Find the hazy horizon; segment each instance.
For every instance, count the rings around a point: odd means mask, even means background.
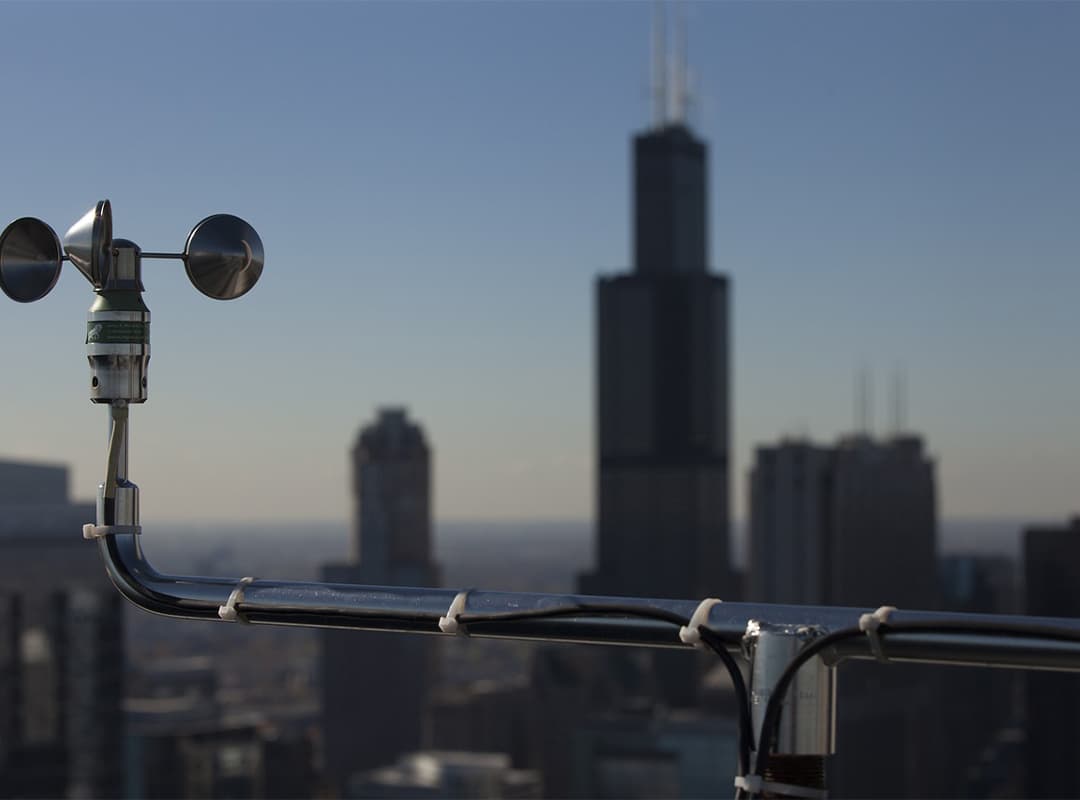
[[[247,543],[278,541],[293,538],[311,541],[312,536],[326,547],[333,539],[340,547],[341,558],[346,556],[351,540],[351,523],[346,520],[323,520],[216,522],[210,520],[186,521],[156,520],[145,524],[144,543],[153,551],[159,548],[171,550],[179,546],[231,545],[242,540]],[[480,541],[490,542],[494,536],[528,542],[532,553],[544,553],[541,537],[556,540],[561,547],[569,542],[585,546],[591,553],[594,542],[594,524],[591,520],[579,519],[451,520],[433,520],[433,555],[438,559],[450,549],[463,548],[469,551]],[[996,518],[939,518],[938,554],[966,554],[1019,556],[1023,529],[1045,525],[1059,527],[1065,519],[1000,517]],[[734,520],[732,527],[732,555],[737,566],[745,566],[746,520]],[[552,556],[561,551],[551,548]]]

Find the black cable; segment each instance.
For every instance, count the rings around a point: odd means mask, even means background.
[[[843,641],[868,636],[867,632],[857,627],[839,630],[810,641],[793,657],[775,683],[763,717],[754,772],[757,776],[764,776],[770,755],[770,750],[777,734],[783,700],[799,668],[819,653]],[[973,635],[1006,636],[1015,636],[1020,638],[1080,642],[1080,633],[1052,626],[999,623],[975,623],[968,621],[951,622],[926,622],[881,623],[877,631],[878,636],[883,637],[889,633],[937,633],[946,634],[965,633]]]
[[[461,625],[472,625],[490,622],[516,621],[530,619],[540,619],[553,617],[586,615],[590,614],[633,617],[653,619],[681,626],[688,624],[688,620],[676,613],[656,608],[640,607],[606,603],[570,603],[548,608],[526,609],[502,612],[480,613],[476,612],[459,614],[457,618]]]
[[[742,672],[737,663],[714,632],[704,626],[699,626],[699,634],[702,641],[721,659],[728,671],[736,697],[739,730],[737,736],[738,758],[738,776],[746,776],[749,771],[750,754],[754,742],[750,712],[749,693]],[[737,792],[736,797],[741,796]]]
[[[689,625],[690,620],[675,613],[659,609],[625,606],[617,604],[575,603],[575,604],[544,609],[530,609],[506,612],[459,614],[457,618],[460,624],[471,627],[488,622],[506,622],[567,616],[590,615],[607,615],[633,617],[659,620],[681,627]],[[738,755],[738,776],[746,775],[749,769],[750,753],[753,743],[752,723],[750,718],[749,695],[742,672],[735,660],[714,632],[703,625],[698,628],[703,643],[718,656],[728,672],[736,697],[738,716],[737,749]]]

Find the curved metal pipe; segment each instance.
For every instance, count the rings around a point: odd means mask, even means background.
[[[457,590],[258,580],[244,586],[243,598],[237,606],[242,618],[249,623],[439,634],[438,623],[456,596]],[[116,534],[102,537],[98,542],[110,578],[127,600],[148,611],[173,617],[216,620],[240,579],[163,575],[145,559],[136,535]],[[890,661],[1080,671],[1080,642],[1041,640],[1012,636],[897,631],[888,635],[887,654]],[[583,613],[577,616],[474,622],[469,628],[470,636],[481,637],[686,649],[674,625],[657,620]],[[855,626],[861,614],[873,609],[734,603],[719,603],[712,608],[707,625],[732,652],[741,652],[748,622],[753,619],[783,625],[810,625],[829,632]],[[689,620],[698,605],[697,601],[630,598],[610,598],[573,595],[469,591],[464,613],[475,615],[558,609],[592,603],[614,604],[631,609],[663,611]],[[889,618],[894,622],[995,624],[1064,630],[1080,635],[1080,620],[899,610]],[[875,658],[865,637],[840,644],[825,655],[829,661]]]

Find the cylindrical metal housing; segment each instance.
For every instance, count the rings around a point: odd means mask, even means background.
[[[817,655],[800,668],[783,701],[775,749],[777,754],[825,756],[835,752],[835,668],[828,665]],[[747,627],[746,643],[752,662],[751,693],[752,719],[755,738],[759,738],[766,708],[777,680],[791,661],[808,640],[824,634],[822,629],[808,625],[776,625],[752,620]]]
[[[88,358],[91,369],[91,400],[97,404],[123,400],[132,403],[143,403],[147,396],[147,376],[150,354],[149,335],[150,313],[142,299],[140,274],[140,252],[137,246],[124,240],[115,240],[116,251],[113,269],[108,284],[99,291],[88,315],[86,342]]]

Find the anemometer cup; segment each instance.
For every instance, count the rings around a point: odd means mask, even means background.
[[[251,225],[238,217],[227,214],[215,214],[200,221],[192,230],[185,245],[184,256],[185,267],[191,283],[204,295],[220,300],[235,299],[247,293],[255,284],[261,275],[265,259],[261,239]]]
[[[107,200],[101,200],[71,227],[64,236],[63,245],[68,258],[96,289],[102,288],[106,283],[111,272],[113,252],[111,203]]]
[[[41,220],[30,217],[23,217],[9,224],[0,235],[0,289],[11,299],[21,303],[29,303],[40,299],[50,292],[59,278],[62,259],[60,242],[54,230]]]

